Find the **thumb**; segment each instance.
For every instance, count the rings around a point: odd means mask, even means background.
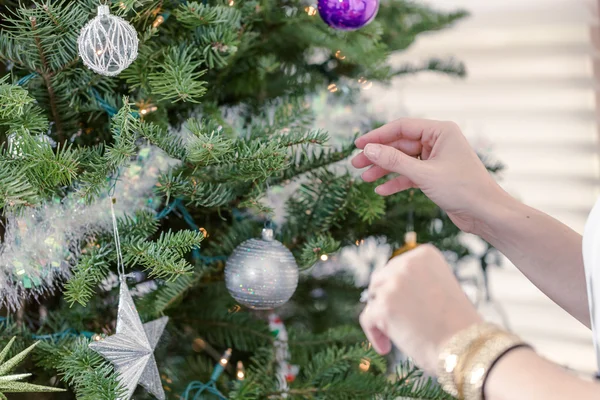
[[[419,175],[423,168],[422,161],[412,157],[393,147],[371,143],[366,145],[364,152],[365,155],[370,161],[388,171],[399,173],[414,181],[415,178]]]

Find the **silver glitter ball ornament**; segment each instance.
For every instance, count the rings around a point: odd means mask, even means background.
[[[79,54],[84,64],[96,73],[107,76],[116,76],[130,65],[137,58],[139,41],[137,34],[133,26],[123,19],[110,13],[109,6],[102,5],[98,7],[98,16],[87,23],[82,29],[78,41]]]
[[[240,303],[252,309],[261,310],[273,309],[286,303],[291,297],[297,288],[299,272],[295,259],[290,251],[280,242],[273,239],[273,229],[263,229],[262,239],[251,239],[244,242],[237,247],[226,262],[225,273],[226,286],[233,298]]]

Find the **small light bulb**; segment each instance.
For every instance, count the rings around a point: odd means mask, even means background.
[[[342,54],[341,50],[337,50],[335,54],[335,57],[340,60],[343,60],[347,57]]]
[[[230,0],[228,4],[230,6],[234,6],[235,3],[234,0]]]
[[[226,366],[230,358],[232,353],[232,349],[228,348],[226,351],[223,355],[219,362],[223,367]]]
[[[337,92],[338,90],[337,85],[335,84],[331,84],[326,88],[332,93]]]
[[[360,363],[359,366],[360,370],[364,372],[368,371],[370,367],[370,360],[367,358],[363,358]]]
[[[148,113],[148,110],[147,109],[143,109],[139,112],[144,115]]]
[[[193,341],[192,346],[193,350],[196,352],[202,352],[204,349],[206,345],[205,341],[204,340],[200,338],[197,338]]]
[[[104,50],[102,49],[98,49],[97,51],[96,49],[96,54],[99,55],[103,54]]]
[[[316,8],[312,6],[309,6],[305,8],[305,10],[309,16],[313,16],[316,15],[317,11],[317,9]]]
[[[238,378],[236,379],[241,381],[245,379],[245,370],[242,361],[238,361],[237,366],[237,371],[236,376]]]
[[[321,255],[320,259],[323,261],[327,261],[328,259],[328,255],[326,254],[322,254],[324,255]]]
[[[124,2],[120,2],[120,5],[119,5],[121,9],[126,9],[126,6]]]
[[[165,20],[163,16],[161,15],[159,15],[155,20],[153,23],[153,27],[156,28],[158,28]]]

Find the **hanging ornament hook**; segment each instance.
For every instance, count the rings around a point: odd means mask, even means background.
[[[268,214],[266,221],[265,219],[264,227],[262,231],[262,239],[266,241],[273,241],[274,239],[274,234],[273,223],[271,218]],[[269,200],[269,196],[270,186],[268,180],[266,182],[266,193],[267,201]]]
[[[117,270],[120,282],[123,282],[126,278],[123,259],[119,234],[116,216],[114,208],[114,204],[116,203],[116,198],[110,196],[110,205],[111,213],[113,228],[113,233],[115,244],[117,256]]]
[[[414,189],[410,189],[408,201],[409,207],[407,219],[407,223],[406,232],[410,232],[414,231],[414,216],[415,212],[413,198],[414,200]]]

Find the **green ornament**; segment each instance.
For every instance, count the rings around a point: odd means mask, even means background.
[[[15,340],[14,336],[0,353],[0,400],[8,400],[4,393],[19,393],[28,392],[32,393],[51,392],[61,392],[66,391],[63,389],[38,385],[17,381],[19,381],[32,375],[30,373],[7,375],[10,372],[32,351],[39,342],[35,343],[12,358],[5,362],[4,361],[10,350]]]

